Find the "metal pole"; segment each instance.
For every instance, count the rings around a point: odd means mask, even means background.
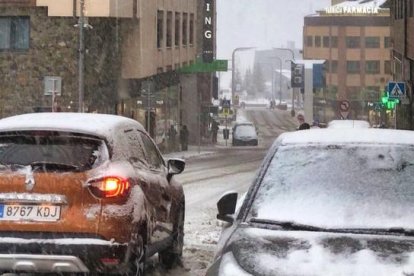
[[[84,0],[80,0],[80,11],[79,24],[78,22],[79,28],[79,80],[79,95],[78,112],[84,112],[84,59],[84,47],[85,49],[84,42]]]
[[[292,87],[292,108],[291,113],[292,117],[296,114],[294,114],[295,112],[294,102],[295,96],[295,88]],[[288,48],[273,48],[274,50],[278,50],[289,51],[291,53],[292,57],[292,62],[296,61],[295,60],[295,55],[293,50]]]
[[[397,129],[397,104],[395,104],[394,113],[395,125],[395,129]]]
[[[282,65],[282,61],[279,57],[280,67],[279,82],[279,104],[283,103],[282,102],[282,68],[283,70]]]
[[[147,126],[148,134],[152,135],[151,134],[150,119],[151,105],[151,101],[150,88],[150,84],[148,81],[147,86]]]
[[[234,100],[235,81],[235,55],[237,51],[243,51],[253,49],[256,47],[238,47],[240,48],[235,48],[232,53],[232,73],[231,90],[231,104],[233,104]]]

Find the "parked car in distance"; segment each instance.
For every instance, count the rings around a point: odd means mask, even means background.
[[[232,145],[235,146],[248,145],[257,146],[258,144],[258,139],[257,130],[253,123],[249,122],[236,122],[233,127],[232,130]]]
[[[185,166],[184,160],[170,159],[166,163],[153,141],[137,121],[116,115],[73,113],[36,113],[14,116],[0,120],[0,271],[7,273],[31,272],[56,274],[62,272],[78,273],[132,275],[143,275],[146,258],[158,252],[161,263],[169,268],[181,257],[183,244],[184,204],[183,186],[176,182],[173,176],[182,172]]]
[[[253,275],[351,275],[355,276],[400,275],[414,275],[414,186],[412,180],[414,176],[414,131],[366,128],[346,130],[325,128],[285,133],[278,137],[270,149],[240,207],[237,206],[237,193],[229,192],[218,201],[218,219],[227,222],[219,240],[215,260],[208,269],[206,276]]]
[[[369,128],[371,127],[369,122],[362,120],[333,120],[329,122],[327,126],[329,128]]]

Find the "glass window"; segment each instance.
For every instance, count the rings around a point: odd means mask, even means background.
[[[168,47],[172,47],[172,16],[172,12],[169,11],[167,14],[167,33],[166,46]]]
[[[350,74],[358,74],[360,71],[360,62],[358,61],[347,61],[347,72]]]
[[[29,17],[2,17],[0,20],[0,50],[27,50],[29,47]]]
[[[384,48],[391,48],[391,42],[390,37],[384,37]]]
[[[163,30],[164,12],[162,11],[158,11],[157,14],[157,47],[160,48],[163,46]]]
[[[380,48],[380,38],[378,37],[365,37],[365,47],[368,48]]]
[[[374,61],[370,60],[372,61],[366,61],[365,65],[366,73],[369,74],[379,74],[380,72],[380,61]]]
[[[330,46],[330,37],[328,36],[324,36],[323,39],[323,47],[325,48],[329,48]]]
[[[142,142],[139,135],[138,131],[134,130],[130,129],[132,130],[128,130],[125,132],[127,139],[128,147],[128,151],[131,157],[138,159],[135,161],[143,161],[145,160],[145,156],[144,151],[142,146]]]
[[[319,36],[315,36],[315,47],[321,47],[321,37]]]
[[[184,46],[187,45],[187,41],[188,33],[187,29],[188,15],[187,13],[183,13],[182,31],[182,43]]]
[[[348,36],[350,37],[346,37],[346,47],[349,48],[360,48],[360,37],[354,36]]]
[[[410,11],[409,14],[410,17],[414,17],[414,0],[409,0]]]
[[[142,133],[141,134],[141,139],[142,139],[146,154],[146,158],[149,165],[153,168],[161,168],[164,164],[163,160],[161,156],[156,147],[152,141],[146,134]]]
[[[179,46],[180,44],[180,13],[176,12],[175,15],[175,46]]]
[[[408,210],[412,210],[412,202],[414,198],[414,187],[411,180],[414,176],[414,166],[412,166],[414,158],[414,150],[411,146],[391,145],[376,145],[364,146],[364,144],[354,145],[309,145],[303,146],[294,145],[280,146],[273,157],[253,200],[250,215],[254,217],[277,221],[289,221],[312,225],[324,225],[328,227],[359,227],[361,219],[371,227],[384,227],[383,221],[389,219],[404,220]],[[309,213],[319,215],[303,216],[304,205]],[[335,202],[334,208],[325,208],[330,202]],[[394,212],[389,212],[389,206],[394,206],[398,215]],[[351,214],[357,216],[349,220],[350,210],[357,210]],[[389,204],[377,204],[384,201]],[[397,221],[390,224],[399,225]],[[293,168],[300,168],[299,171]]]
[[[189,40],[190,45],[193,45],[194,43],[194,14],[191,14],[190,17],[190,22],[189,29],[190,27],[189,34],[189,38],[190,42]]]
[[[313,47],[313,36],[306,36],[306,45],[309,47]]]
[[[10,165],[25,166],[32,165],[33,169],[39,165],[38,169],[51,170],[56,170],[81,171],[88,170],[100,164],[109,159],[108,150],[105,143],[101,139],[86,136],[74,135],[69,133],[49,131],[26,131],[17,133],[4,133],[0,135],[0,163],[4,165]]]

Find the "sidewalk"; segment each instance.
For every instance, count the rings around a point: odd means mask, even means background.
[[[204,139],[200,145],[195,145],[193,144],[188,146],[188,151],[181,151],[171,152],[163,154],[165,159],[174,158],[178,158],[187,159],[204,155],[214,154],[218,150],[222,148],[231,147],[231,140],[227,140],[227,147],[226,142],[223,137],[223,131],[222,131],[224,127],[220,126],[217,137],[217,144],[212,144],[211,140],[205,141]]]

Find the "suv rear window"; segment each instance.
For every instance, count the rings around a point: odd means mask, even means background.
[[[36,165],[40,165],[47,170],[48,167],[54,170],[84,171],[96,167],[104,161],[108,159],[108,151],[106,145],[102,139],[94,137],[70,133],[51,131],[23,131],[25,132],[0,133],[0,162],[3,166],[22,165],[20,166]]]

